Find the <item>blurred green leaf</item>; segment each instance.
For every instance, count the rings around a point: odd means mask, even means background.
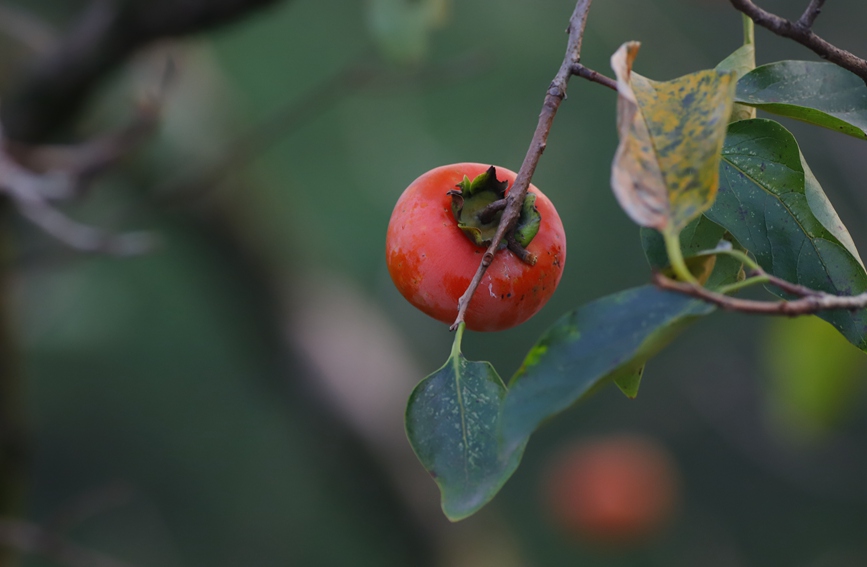
[[[503,404],[501,423],[504,447],[507,452],[522,447],[529,435],[546,420],[577,402],[598,386],[621,373],[636,373],[641,366],[669,342],[676,334],[697,317],[711,313],[715,307],[681,295],[662,291],[653,286],[645,286],[610,295],[590,303],[561,317],[540,339],[530,352],[511,382]]]
[[[863,373],[865,362],[864,354],[850,345],[830,326],[814,317],[804,317],[791,320],[774,319],[770,322],[765,338],[765,347],[762,351],[769,376],[768,402],[771,416],[780,431],[797,440],[814,440],[846,418],[865,383]]]
[[[867,87],[862,79],[834,64],[826,62],[792,61],[783,61],[758,67],[738,81],[735,101],[776,114],[789,117],[837,131],[862,139],[867,139]]]
[[[719,156],[732,106],[735,75],[714,70],[701,71],[667,82],[652,81],[631,71],[640,44],[633,42],[623,45],[612,57],[612,66],[617,76],[619,93],[618,120],[620,142],[612,168],[612,187],[621,206],[638,225],[657,229],[665,234],[675,235],[713,203],[718,183]]]
[[[415,63],[423,59],[427,52],[431,32],[444,22],[448,8],[448,0],[369,0],[368,17],[370,29],[378,46],[385,56],[398,63]]]
[[[706,214],[710,219],[726,228],[743,247],[754,254],[759,264],[768,272],[788,281],[833,294],[851,295],[867,291],[867,276],[851,238],[821,188],[804,161],[794,137],[777,122],[757,119],[732,123],[723,151],[719,194],[713,206]],[[819,316],[831,323],[850,341],[861,349],[867,349],[867,311],[826,311]]]
[[[517,446],[505,456],[501,455],[497,438],[498,418],[506,387],[490,363],[469,361],[459,352],[464,325],[456,333],[451,355],[445,365],[419,383],[410,396],[406,412],[406,425],[407,435],[417,456],[440,488],[444,513],[452,521],[460,520],[474,513],[492,499],[518,466],[523,450],[523,445]]]

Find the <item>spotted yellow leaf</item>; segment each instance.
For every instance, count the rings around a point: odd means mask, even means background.
[[[632,66],[639,48],[637,41],[624,44],[612,57],[611,63],[617,77],[619,97],[618,104],[618,126],[620,141],[612,168],[612,188],[622,208],[639,225],[655,229],[665,234],[675,235],[692,220],[712,205],[718,187],[720,156],[734,97],[735,77],[732,73],[715,70],[700,71],[666,82],[652,81],[632,71]]]

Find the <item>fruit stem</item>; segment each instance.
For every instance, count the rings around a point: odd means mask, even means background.
[[[727,255],[741,261],[746,266],[755,271],[762,271],[761,266],[748,255],[740,250],[731,249],[733,250],[721,250],[715,251],[715,254],[722,254]]]
[[[465,328],[465,324],[462,320],[458,326],[456,332],[451,351],[451,358],[458,357],[461,353],[461,344],[462,338]]]
[[[742,14],[743,32],[744,41],[743,42],[744,45],[755,44],[754,21],[749,17],[745,14]]]
[[[765,284],[770,282],[770,278],[765,274],[761,274],[724,286],[718,289],[717,292],[723,294],[730,294],[743,289],[759,284]]]
[[[537,260],[536,255],[531,253],[516,240],[514,234],[511,233],[506,235],[507,247],[513,253],[523,262],[531,266],[535,265]]]
[[[505,209],[508,202],[505,198],[491,203],[477,213],[477,217],[482,224],[490,224],[494,219],[497,213]]]

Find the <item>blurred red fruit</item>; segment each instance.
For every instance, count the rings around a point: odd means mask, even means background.
[[[561,531],[590,543],[612,547],[643,543],[658,535],[672,517],[678,498],[678,475],[676,466],[669,454],[660,444],[649,439],[633,436],[617,436],[581,442],[560,454],[549,467],[544,486],[546,507],[552,520]]]

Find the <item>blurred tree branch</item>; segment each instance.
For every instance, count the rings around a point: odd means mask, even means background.
[[[108,169],[127,154],[152,132],[159,118],[159,102],[149,102],[141,105],[134,119],[117,131],[74,146],[28,146],[7,142],[0,131],[0,195],[5,195],[21,215],[46,232],[74,249],[85,252],[98,252],[125,255],[141,253],[150,247],[150,237],[146,234],[132,234],[118,235],[76,222],[54,207],[53,203],[75,199],[84,193],[93,177]]]
[[[7,137],[15,141],[40,142],[63,127],[74,117],[97,85],[138,49],[157,39],[189,35],[232,22],[280,0],[93,0],[54,48],[37,59],[30,67],[16,88],[5,97],[0,116]]]
[[[0,546],[10,548],[23,553],[43,556],[64,567],[130,567],[127,563],[116,560],[102,554],[83,548],[52,532],[46,530],[37,525],[23,521],[0,518]]]
[[[0,218],[0,517],[17,513],[22,503],[27,477],[27,465],[29,461],[29,448],[22,404],[24,394],[21,378],[21,365],[13,334],[10,310],[11,306],[11,298],[9,292],[10,276],[8,268],[9,262],[8,228],[4,218]],[[15,554],[13,550],[3,549],[0,545],[0,566],[14,564]],[[0,217],[6,217],[8,212],[5,207],[0,207]]]

